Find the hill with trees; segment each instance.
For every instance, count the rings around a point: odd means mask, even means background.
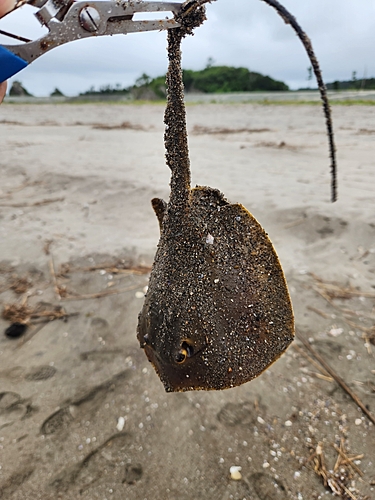
[[[239,92],[264,91],[286,91],[290,88],[283,82],[275,80],[270,77],[254,72],[242,67],[216,66],[207,65],[205,69],[199,71],[187,70],[183,70],[183,80],[186,92],[218,93]],[[120,84],[113,87],[108,85],[100,88],[97,92],[92,86],[87,92],[79,95],[92,95],[105,94],[116,95],[125,94],[129,95],[135,99],[162,99],[166,97],[165,75],[153,79],[145,73],[138,78],[133,86],[126,88],[121,88]]]
[[[244,67],[212,66],[208,66],[201,71],[183,70],[183,81],[187,92],[200,91],[206,93],[248,92],[253,91],[286,91],[290,89],[285,83],[275,80],[268,76],[263,75],[257,72],[253,72]]]

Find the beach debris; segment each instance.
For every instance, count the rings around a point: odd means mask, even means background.
[[[30,321],[33,309],[27,305],[27,301],[23,301],[19,304],[5,304],[3,308],[2,314],[2,318],[13,323],[17,323],[26,324]]]
[[[34,202],[30,202],[10,203],[0,203],[1,208],[2,207],[17,208],[26,207],[36,207],[58,202],[62,202],[66,199],[62,197],[58,197],[56,198],[46,199]]]
[[[317,376],[316,377],[329,382],[333,382],[334,380],[329,374],[321,365],[305,352],[306,351],[297,344],[298,343],[293,343],[293,348],[308,360],[314,367],[318,369],[319,373],[313,373],[315,372],[309,373],[312,375]]]
[[[44,243],[43,250],[45,254],[46,255],[50,255],[50,248],[53,242],[53,239],[46,239]]]
[[[95,264],[88,266],[73,266],[69,263],[64,263],[60,265],[58,271],[56,271],[53,257],[49,251],[50,258],[49,261],[49,268],[52,281],[54,288],[55,294],[58,300],[65,301],[90,300],[123,293],[143,287],[143,285],[137,284],[119,288],[112,288],[115,283],[114,281],[106,282],[106,289],[94,293],[82,294],[78,293],[62,282],[63,281],[67,282],[71,274],[78,273],[93,272],[97,271],[100,275],[105,276],[120,275],[118,276],[129,275],[141,276],[149,273],[151,268],[147,266],[137,265],[135,266],[128,263],[123,259],[117,259],[112,262],[106,262],[99,264]],[[144,298],[144,292],[139,292]]]
[[[345,322],[354,329],[363,332],[362,337],[365,342],[365,347],[369,355],[373,354],[371,345],[375,345],[375,328],[374,323],[375,319],[375,315],[372,310],[370,313],[362,310],[355,309],[355,310],[340,306],[338,301],[356,299],[362,302],[366,298],[371,299],[375,299],[375,293],[369,290],[363,291],[356,287],[345,285],[345,286],[335,282],[326,282],[314,273],[309,273],[314,281],[312,288],[332,306],[337,311],[341,313]],[[328,333],[333,336],[337,336],[344,331],[334,325]],[[308,309],[313,311],[327,318],[335,316],[333,315],[328,315],[308,305]],[[359,324],[352,319],[355,318],[363,324]],[[363,322],[368,322],[364,326]]]
[[[125,293],[133,290],[139,288],[139,284],[135,284],[137,285],[133,285],[117,289],[108,289],[100,292],[88,294],[78,294],[71,292],[67,293],[66,296],[61,300],[66,301],[73,301],[84,300],[95,299],[113,295]],[[142,294],[143,298],[144,296],[143,292]]]
[[[205,20],[204,8],[191,8],[197,2],[187,2],[185,6],[189,14],[180,18],[182,27],[168,31],[168,48],[169,66],[167,76],[168,100],[165,115],[165,143],[167,164],[171,170],[171,192],[168,204],[162,200],[154,199],[152,203],[160,225],[161,235],[144,305],[139,317],[137,337],[161,379],[167,392],[194,390],[217,390],[237,386],[255,378],[279,358],[294,338],[294,319],[289,294],[282,269],[272,244],[264,230],[251,214],[241,204],[230,204],[220,191],[207,187],[190,188],[190,170],[182,80],[180,44],[183,37]]]
[[[10,284],[9,288],[19,295],[23,294],[28,291],[32,284],[31,280],[26,276],[24,276],[20,277],[16,275],[12,275],[10,280]]]
[[[93,129],[104,130],[117,130],[126,129],[130,130],[143,131],[148,130],[143,126],[138,124],[134,124],[128,121],[125,121],[118,125],[116,125],[100,123],[93,124],[92,127]]]
[[[300,331],[296,330],[296,337],[317,361],[322,365],[325,370],[341,387],[351,398],[362,411],[375,426],[375,417],[361,400],[358,396],[348,385],[333,369],[323,357],[312,347],[310,343]]]
[[[328,469],[322,443],[318,443],[312,454],[307,461],[307,464],[312,462],[314,472],[322,479],[324,487],[334,495],[346,500],[369,500],[369,497],[362,496],[356,489],[352,487],[352,481],[357,476],[363,477],[363,473],[354,462],[363,458],[364,454],[349,456],[344,447],[344,441],[342,438],[339,446],[332,444],[337,453],[337,456],[334,468]]]
[[[49,309],[51,306],[41,302],[34,307],[29,306],[24,302],[20,304],[5,304],[2,313],[3,319],[16,323],[28,324],[31,319],[43,319],[46,321],[51,321],[57,319],[62,319],[67,317],[70,315],[60,306],[54,306],[53,309]]]
[[[18,338],[20,337],[26,332],[27,328],[27,324],[21,323],[12,323],[9,327],[5,329],[5,336],[6,336],[10,338]]]
[[[49,268],[53,283],[54,287],[55,294],[58,300],[61,300],[61,298],[66,296],[67,292],[66,287],[59,284],[57,280],[53,256],[51,254],[49,261]]]
[[[36,306],[32,307],[27,304],[28,296],[24,296],[21,302],[22,303],[4,304],[1,316],[4,319],[11,322],[11,325],[5,329],[4,333],[9,338],[19,338],[25,333],[29,325],[34,325],[39,322],[49,322],[58,319],[67,319],[70,315],[60,306],[56,306],[51,309],[51,305],[43,303],[38,303]]]
[[[335,337],[337,337],[343,333],[343,328],[332,327],[328,333],[332,336]]]
[[[215,127],[211,128],[200,125],[195,125],[192,130],[192,135],[205,135],[203,134],[217,135],[222,134],[227,135],[231,134],[252,133],[260,133],[269,132],[272,130],[268,128],[250,128],[246,127],[242,128],[231,128]]]
[[[118,419],[117,426],[116,424],[116,429],[120,432],[124,429],[125,423],[125,418],[121,416]]]
[[[230,476],[232,480],[238,481],[242,479],[242,475],[241,473],[242,467],[240,466],[231,466],[230,469]]]
[[[1,189],[0,194],[0,199],[4,198],[8,198],[12,197],[12,195],[28,187],[32,187],[35,186],[40,185],[43,183],[40,181],[32,181],[28,178],[26,178],[24,182],[21,184],[11,189],[9,189],[4,193]],[[0,120],[0,124],[10,124],[8,125],[15,124],[22,125],[22,123],[9,121],[10,120]]]
[[[59,276],[65,276],[71,273],[76,272],[90,272],[99,271],[103,274],[108,273],[110,274],[141,275],[149,274],[151,270],[151,267],[142,265],[136,265],[136,266],[129,264],[123,259],[117,259],[112,262],[106,262],[99,264],[95,264],[90,266],[74,267],[67,263],[61,264],[59,272]]]
[[[337,283],[331,282],[326,282],[316,275],[312,273],[310,273],[314,280],[313,289],[318,293],[331,304],[333,299],[346,299],[346,300],[357,297],[375,298],[375,292],[369,291],[362,291],[355,287],[351,286],[344,286]]]

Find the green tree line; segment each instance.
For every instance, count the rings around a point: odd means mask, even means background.
[[[200,91],[206,93],[248,92],[251,91],[285,91],[290,89],[285,83],[275,80],[268,76],[263,75],[259,73],[251,71],[243,67],[238,68],[225,66],[209,66],[200,71],[186,70],[183,71],[183,79],[186,91]]]
[[[359,79],[353,78],[355,79],[344,81],[335,81],[326,85],[328,90],[375,90],[375,78]]]
[[[220,93],[235,92],[264,91],[285,91],[290,89],[285,83],[259,73],[251,71],[244,67],[214,66],[209,65],[204,69],[199,71],[187,70],[183,70],[183,80],[186,92]],[[127,94],[131,93],[136,98],[142,98],[143,93],[154,94],[156,98],[163,98],[166,96],[165,75],[153,79],[146,74],[138,78],[133,86],[122,89],[120,85],[112,86],[108,85],[102,87],[97,91],[92,87],[86,92],[80,95],[105,94]]]

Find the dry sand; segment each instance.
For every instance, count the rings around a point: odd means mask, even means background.
[[[334,483],[325,485],[314,471],[319,457],[310,458],[321,442],[327,469],[333,469],[338,455],[332,444],[343,445],[359,468],[345,484],[349,492],[345,498],[375,498],[375,458],[374,427],[341,388],[317,365],[312,363],[297,340],[274,366],[251,383],[221,392],[167,394],[138,344],[134,333],[148,274],[117,272],[109,266],[151,266],[158,239],[158,225],[149,201],[153,196],[169,197],[169,173],[163,158],[163,105],[10,105],[0,107],[0,305],[26,303],[49,310],[60,305],[71,317],[31,326],[20,340],[0,336],[0,497],[5,500],[50,499],[217,499],[221,500],[316,499],[330,497]],[[317,106],[208,105],[188,106],[193,182],[221,189],[230,201],[243,203],[268,231],[284,267],[293,301],[297,327],[312,340],[312,344],[375,414],[374,320],[375,316],[375,128],[373,107],[333,107],[339,162],[339,202],[330,205],[328,152],[322,110]],[[235,465],[242,467],[242,481],[230,479],[229,468]],[[113,290],[122,292],[98,298],[75,297]],[[61,265],[68,262],[71,267],[59,276]],[[10,323],[0,318],[1,333]],[[55,283],[51,272],[51,258],[57,275]],[[327,282],[336,282],[340,288],[328,288]],[[343,463],[341,476],[351,470]],[[57,297],[56,286],[60,287],[63,299]]]

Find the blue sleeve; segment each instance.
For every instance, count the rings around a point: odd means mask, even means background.
[[[0,82],[7,80],[10,77],[14,75],[26,67],[28,64],[26,61],[12,53],[12,52],[5,48],[0,45]]]

